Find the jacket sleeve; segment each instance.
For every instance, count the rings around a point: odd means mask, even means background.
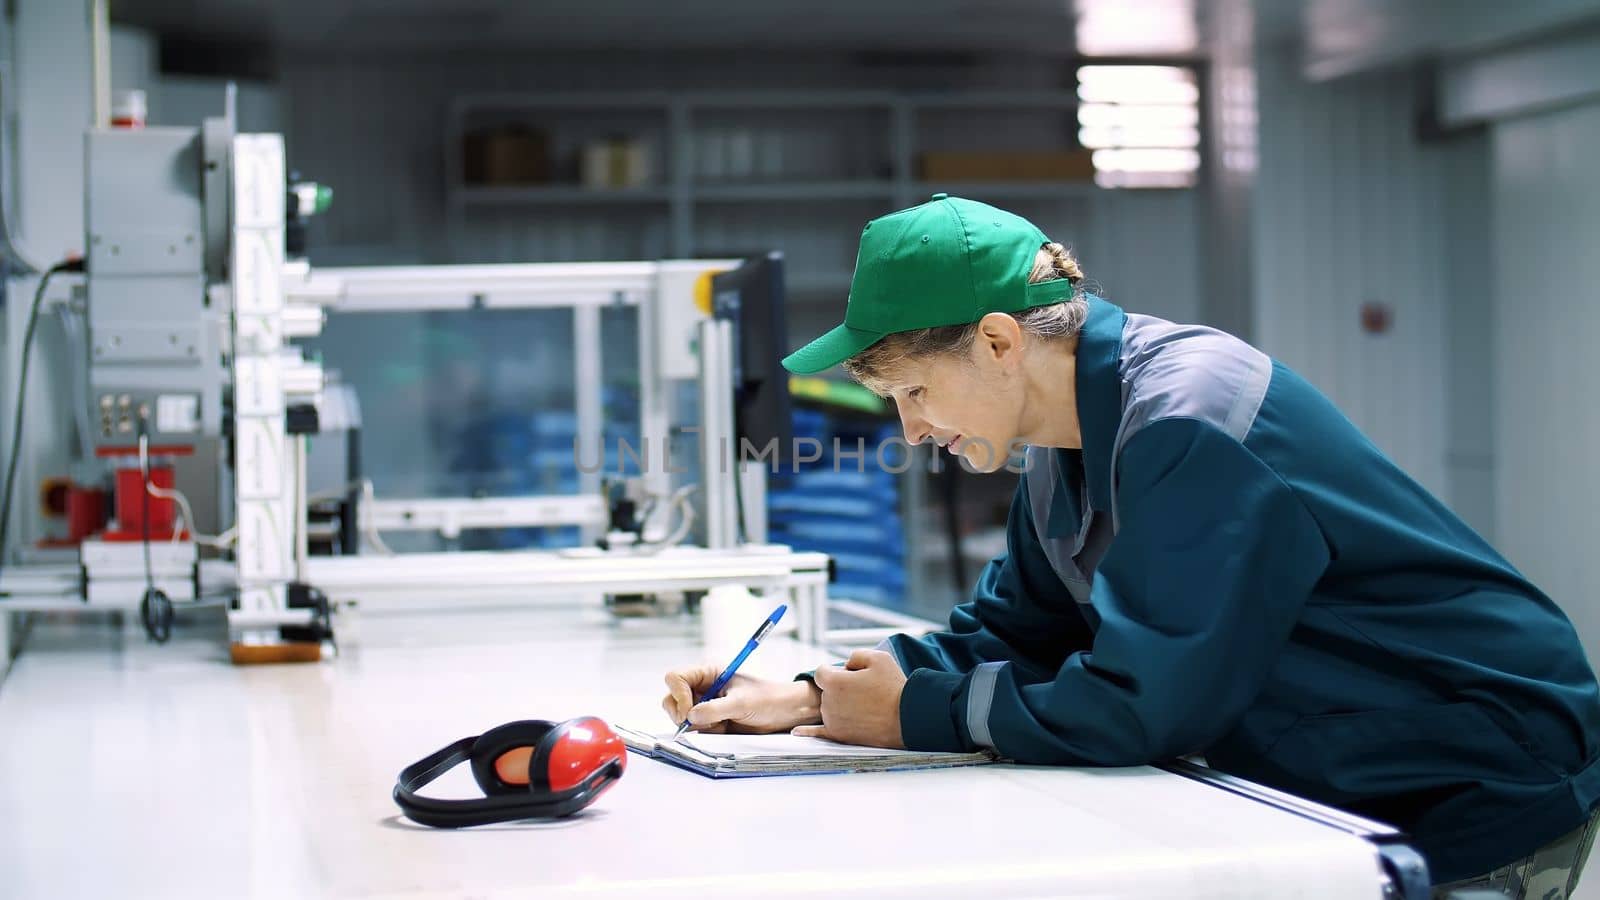
[[[1101,620],[1090,648],[1072,653],[1049,680],[1036,681],[1007,662],[988,662],[965,674],[928,668],[911,673],[900,700],[903,737],[908,748],[964,751],[983,746],[1020,762],[1079,765],[1135,765],[1203,750],[1233,726],[1254,699],[1331,557],[1319,526],[1288,486],[1244,445],[1211,426],[1193,419],[1168,419],[1150,424],[1128,441],[1117,464],[1120,529],[1095,574],[1090,597]]]
[[[1032,520],[1027,473],[1020,480],[1007,518],[1007,551],[987,564],[978,578],[970,600],[952,610],[948,630],[916,638],[898,634],[886,642],[905,673],[920,669],[959,675],[987,662],[1008,661],[1033,680],[1048,680],[1072,651],[1088,647],[1092,632],[1040,546]]]

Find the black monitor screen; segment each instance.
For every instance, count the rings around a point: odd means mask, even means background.
[[[749,441],[757,453],[764,453],[770,443],[776,450],[778,463],[787,463],[791,452],[791,415],[787,372],[780,364],[788,346],[784,310],[785,297],[783,254],[777,251],[747,259],[739,268],[712,276],[713,314],[733,322],[735,343],[733,383],[735,388],[735,427],[738,437]]]

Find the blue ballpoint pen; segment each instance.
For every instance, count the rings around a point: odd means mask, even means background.
[[[781,618],[787,609],[786,604],[780,604],[757,629],[739,653],[702,696],[700,702],[716,698],[725,687],[748,657]],[[687,717],[681,724],[674,736],[675,741],[691,727]]]

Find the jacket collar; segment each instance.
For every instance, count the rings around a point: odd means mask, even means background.
[[[1083,448],[1083,459],[1090,511],[1107,511],[1111,510],[1110,472],[1115,443],[1123,412],[1122,382],[1120,360],[1126,315],[1122,309],[1093,295],[1087,295],[1088,315],[1079,335],[1076,354],[1076,402]],[[1053,538],[1077,532],[1081,523],[1053,514],[1069,494],[1071,481],[1059,465],[1048,530]]]

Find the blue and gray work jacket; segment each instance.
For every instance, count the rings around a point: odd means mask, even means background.
[[[1075,364],[1082,450],[1032,448],[1009,515],[1006,553],[986,566],[969,601],[953,610],[948,632],[884,642],[908,676],[899,708],[905,745],[917,750],[968,750],[984,746],[1024,763],[1122,766],[1201,752],[1212,767],[1402,827],[1427,856],[1436,882],[1478,874],[1519,857],[1579,826],[1600,797],[1600,690],[1569,619],[1467,525],[1398,468],[1308,382],[1240,340],[1216,331],[1134,314],[1092,297]]]

